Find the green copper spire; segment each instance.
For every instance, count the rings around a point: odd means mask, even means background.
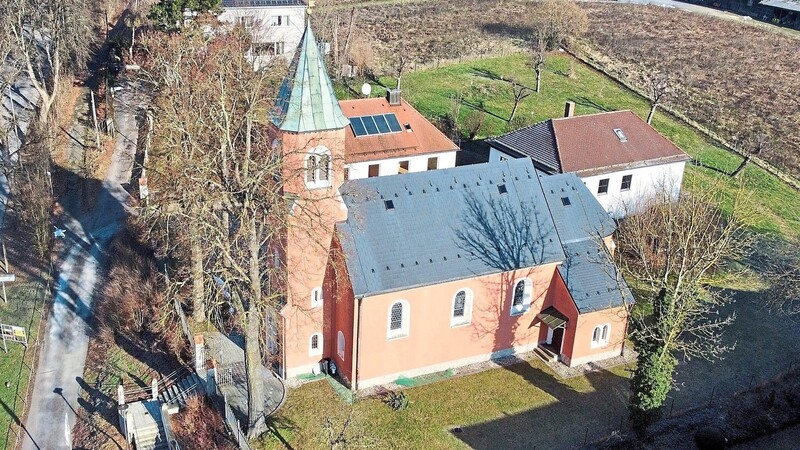
[[[309,132],[344,128],[350,123],[341,110],[325,66],[323,58],[309,22],[306,28],[299,47],[290,66],[289,72],[280,89],[273,113],[272,121],[280,130],[292,132]]]

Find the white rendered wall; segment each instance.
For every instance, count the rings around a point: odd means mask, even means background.
[[[434,157],[438,157],[438,164],[437,169],[442,169],[455,167],[456,163],[456,156],[457,150],[452,151],[412,156],[408,157],[384,159],[379,159],[371,161],[348,164],[347,165],[349,179],[360,179],[368,177],[369,166],[375,164],[379,164],[379,176],[392,175],[397,175],[400,161],[409,161],[409,168],[408,172],[419,172],[427,170],[428,158]]]
[[[615,218],[624,217],[626,210],[634,210],[641,205],[666,189],[671,199],[676,200],[680,193],[682,180],[685,166],[685,162],[672,163],[625,170],[581,178],[600,204]],[[622,178],[626,175],[632,175],[632,181],[630,189],[626,191],[621,191]],[[600,179],[609,179],[608,193],[604,194],[598,194],[598,190]]]
[[[234,7],[224,8],[222,13],[218,17],[219,21],[227,22],[235,25],[239,22],[238,18],[248,16],[253,17],[253,27],[251,31],[254,43],[284,42],[284,51],[283,56],[290,60],[302,38],[305,27],[305,6],[294,7]],[[289,26],[270,26],[273,16],[289,16]]]

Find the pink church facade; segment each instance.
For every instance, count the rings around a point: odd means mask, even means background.
[[[348,152],[346,140],[360,139],[339,107],[309,27],[293,64],[289,79],[282,90],[283,107],[269,132],[283,151],[287,192],[291,193],[289,229],[277,257],[286,265],[286,299],[280,313],[280,375],[288,379],[321,371],[324,363],[332,363],[341,381],[356,390],[511,355],[547,346],[563,364],[576,365],[622,354],[631,294],[619,277],[605,277],[613,266],[608,254],[614,223],[575,176],[561,175],[543,179],[527,159],[346,181],[344,166]],[[410,128],[384,131],[375,118],[377,134],[410,133]],[[393,115],[391,106],[380,105],[374,116]],[[401,150],[375,148],[377,159],[383,150],[397,156]]]

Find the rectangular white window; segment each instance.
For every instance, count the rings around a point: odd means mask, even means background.
[[[627,191],[631,189],[632,181],[632,175],[624,175],[622,179],[621,187],[621,191]]]
[[[238,22],[244,29],[249,31],[253,28],[254,20],[255,19],[251,16],[240,16],[242,17],[238,17]]]
[[[311,303],[311,308],[317,308],[323,305],[323,293],[321,287],[316,288],[312,289],[311,294],[310,305]]]
[[[279,15],[277,16],[272,16],[271,18],[270,25],[274,27],[285,27],[289,26],[289,16],[287,15]]]

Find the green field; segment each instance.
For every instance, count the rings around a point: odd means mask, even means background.
[[[402,80],[403,95],[426,116],[435,121],[449,112],[452,104],[451,97],[459,95],[464,99],[460,112],[461,122],[470,112],[471,108],[467,103],[480,106],[486,111],[486,120],[478,138],[501,134],[508,131],[506,120],[512,108],[513,100],[509,83],[491,78],[487,73],[506,78],[514,78],[519,82],[531,87],[535,86],[535,75],[525,54],[504,57],[490,58],[406,74]],[[576,114],[584,114],[629,109],[645,119],[649,108],[647,101],[604,75],[564,54],[553,54],[548,58],[540,93],[529,96],[520,105],[517,115],[529,123],[563,115],[565,102],[571,100],[577,103]],[[692,166],[688,166],[685,183],[688,190],[703,185],[713,185],[731,199],[740,192],[739,180],[749,206],[756,214],[757,220],[752,225],[755,231],[775,233],[791,238],[800,238],[800,193],[760,168],[750,165],[737,181],[716,171]],[[659,110],[652,121],[654,127],[697,160],[722,172],[731,173],[742,159],[715,145],[694,129]],[[391,87],[394,83],[393,78],[381,78],[383,84]],[[374,89],[375,95],[382,95],[382,89]]]
[[[12,430],[11,426],[23,415],[23,400],[28,388],[29,379],[35,363],[33,356],[34,346],[37,336],[39,321],[46,291],[41,284],[30,283],[7,287],[8,295],[8,303],[4,304],[0,299],[0,323],[24,327],[28,329],[28,335],[29,345],[27,349],[19,343],[8,343],[8,353],[4,353],[0,346],[0,405],[2,409],[0,413],[0,449],[13,448],[18,429]],[[6,388],[5,382],[10,383],[10,387]]]
[[[394,411],[374,397],[358,400],[353,405],[353,422],[346,435],[354,440],[352,448],[405,449],[506,448],[513,443],[526,445],[530,448],[559,448],[581,444],[588,434],[588,440],[596,439],[618,428],[622,417],[627,415],[627,371],[622,367],[560,381],[539,359],[404,390],[410,403],[406,409]],[[330,416],[335,430],[339,431],[351,407],[336,395],[328,382],[321,380],[290,391],[287,402],[274,423],[280,437],[265,435],[259,447],[266,449],[282,449],[281,438],[297,449],[327,449],[322,423]],[[598,413],[608,420],[594,420]],[[455,426],[463,429],[460,433],[451,431]]]

